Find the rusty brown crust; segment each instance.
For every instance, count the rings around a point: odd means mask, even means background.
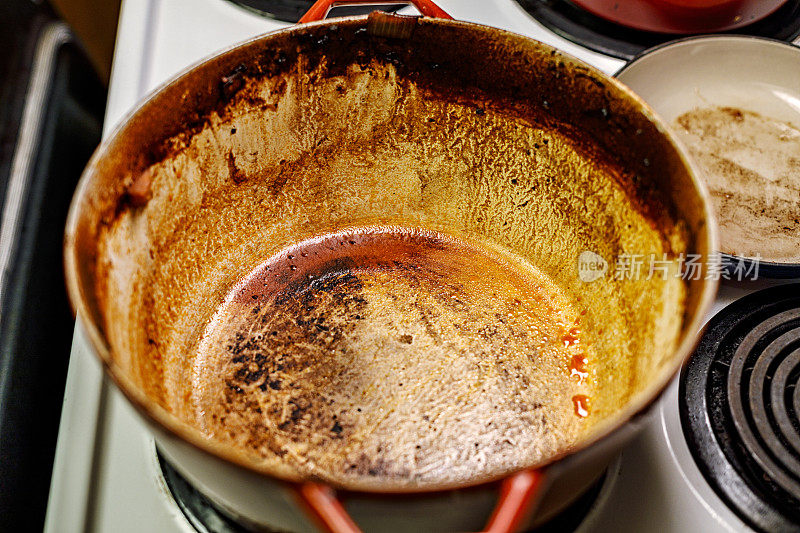
[[[136,146],[135,153],[126,153],[122,146],[116,155],[134,161],[141,170],[183,149],[193,136],[207,126],[210,116],[226,117],[239,104],[273,110],[276,104],[243,89],[260,80],[283,76],[295,70],[301,57],[302,69],[312,75],[303,82],[313,84],[319,79],[343,76],[353,64],[363,69],[375,61],[393,66],[399,77],[438,98],[473,106],[477,114],[494,107],[543,128],[556,130],[568,137],[578,149],[599,163],[625,169],[619,184],[633,189],[631,197],[650,217],[670,223],[671,207],[661,202],[653,184],[642,180],[643,175],[666,175],[675,170],[674,150],[655,125],[639,112],[638,104],[619,98],[619,91],[583,65],[569,65],[554,51],[545,56],[523,53],[530,40],[510,34],[499,40],[493,32],[466,31],[458,22],[445,27],[421,18],[410,40],[398,40],[371,36],[363,24],[343,23],[305,28],[276,35],[263,50],[236,49],[225,57],[201,66],[167,89],[161,100],[171,104],[163,109],[148,109],[132,120],[127,132],[130,146]],[[278,98],[286,84],[280,83],[273,93]],[[153,101],[146,108],[160,105]]]
[[[103,330],[116,371],[183,422],[197,427],[191,374],[204,329],[232,286],[272,255],[301,240],[344,229],[386,224],[437,231],[510,255],[539,269],[565,298],[588,309],[582,333],[597,353],[594,381],[602,392],[593,402],[594,428],[613,424],[619,408],[677,367],[681,355],[675,351],[697,311],[707,282],[648,279],[619,282],[608,277],[587,285],[577,279],[576,258],[584,250],[596,251],[612,263],[619,252],[664,255],[708,251],[705,202],[682,157],[637,100],[602,75],[526,38],[468,24],[421,19],[408,40],[371,36],[363,17],[280,32],[230,51],[190,71],[143,105],[95,158],[73,211],[73,231],[67,234],[67,246],[76,252],[76,274],[89,317]],[[253,460],[265,470],[292,476],[291,470],[258,454]],[[573,439],[554,447],[554,457],[579,444]],[[492,477],[497,471],[477,472],[474,479]]]

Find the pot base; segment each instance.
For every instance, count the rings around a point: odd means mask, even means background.
[[[388,480],[416,487],[472,481],[473,477],[510,471],[562,451],[565,444],[577,442],[594,424],[587,404],[595,393],[590,347],[582,338],[581,312],[548,277],[510,253],[424,229],[375,226],[325,235],[291,246],[260,265],[234,287],[207,327],[193,364],[192,392],[197,424],[215,438],[293,468],[300,474],[344,485],[354,480],[376,482]]]
[[[212,501],[201,493],[173,467],[169,463],[160,452],[156,451],[162,475],[172,497],[184,516],[197,531],[203,533],[247,533],[253,531],[271,531],[261,526],[248,527],[229,515]],[[589,514],[593,512],[602,499],[602,494],[607,492],[613,483],[618,462],[614,462],[608,469],[601,472],[598,478],[584,490],[576,495],[574,500],[568,503],[553,516],[529,531],[539,533],[575,531]]]

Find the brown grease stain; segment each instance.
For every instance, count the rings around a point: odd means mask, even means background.
[[[798,199],[800,195],[800,129],[795,125],[747,110],[728,107],[695,108],[679,116],[675,122],[676,130],[702,170],[702,176],[709,189],[720,229],[721,251],[729,254],[759,258],[766,261],[800,263],[800,215],[798,211]]]

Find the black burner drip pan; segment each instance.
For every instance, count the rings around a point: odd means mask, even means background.
[[[647,49],[687,35],[681,35],[657,33],[637,30],[613,23],[590,13],[567,0],[516,0],[531,16],[553,32],[577,44],[600,53],[627,60],[632,59]],[[752,24],[727,32],[717,32],[759,36],[789,41],[800,35],[800,0],[789,0],[786,4],[769,16]]]
[[[800,532],[800,283],[770,288],[748,295],[725,308],[710,321],[695,353],[680,376],[680,412],[683,429],[695,461],[710,485],[740,518],[756,530],[767,532]]]
[[[158,461],[167,486],[174,500],[190,524],[200,533],[245,533],[251,531],[227,515],[209,499],[200,493],[158,453]],[[565,510],[542,526],[530,533],[566,533],[575,531],[592,509],[605,483],[607,475],[603,474],[591,487]]]

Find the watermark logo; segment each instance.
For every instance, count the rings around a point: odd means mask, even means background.
[[[601,278],[605,275],[608,270],[608,262],[600,255],[591,251],[583,251],[578,258],[578,272],[580,280],[584,282],[589,283]]]
[[[609,263],[600,255],[591,251],[583,251],[578,258],[578,272],[580,280],[587,283],[595,281],[609,274],[613,280],[627,280],[652,279],[656,277],[661,279],[676,278],[687,280],[711,279],[716,280],[757,280],[759,275],[760,256],[745,259],[723,256],[719,253],[710,254],[706,261],[700,254],[681,254],[670,257],[665,254],[620,254],[613,259],[613,270],[609,270]]]

